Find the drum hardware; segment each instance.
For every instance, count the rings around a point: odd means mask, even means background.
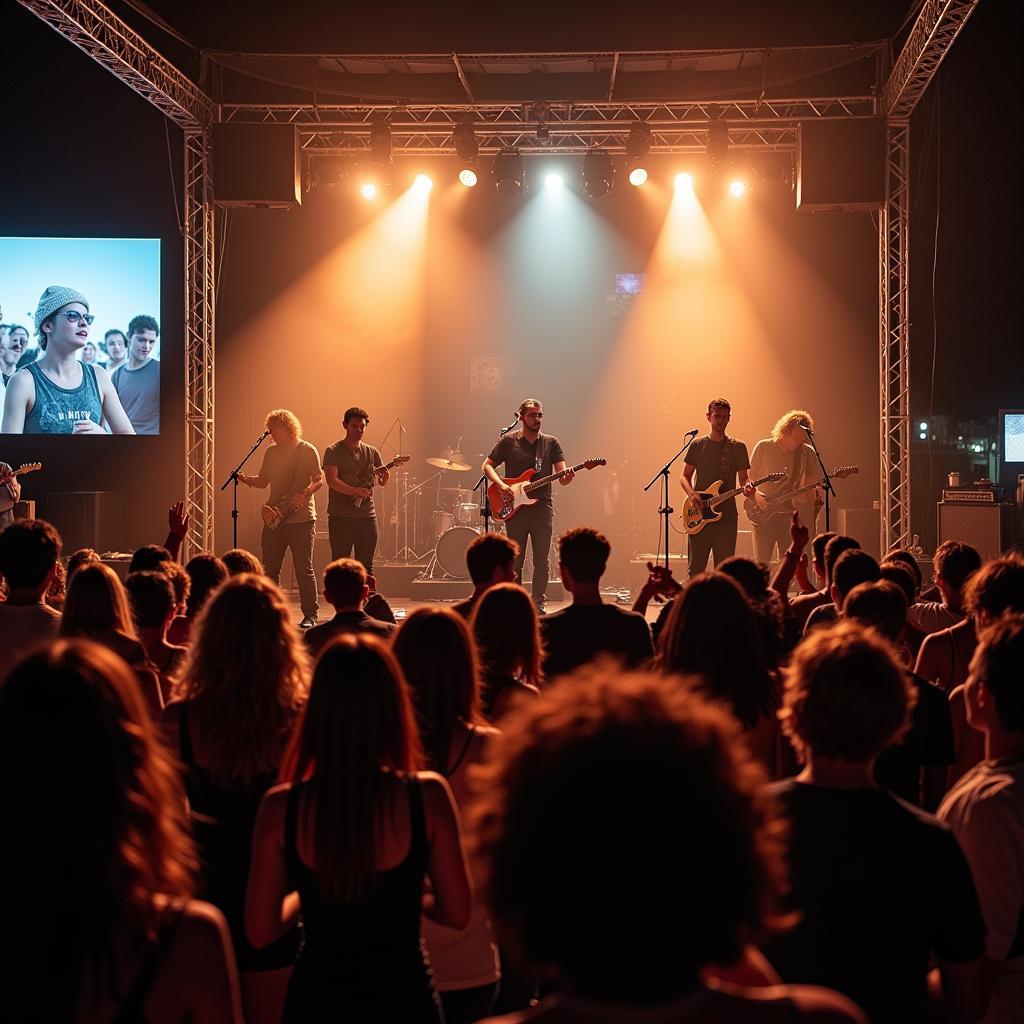
[[[440,456],[425,458],[428,464],[443,471],[462,472],[468,471],[472,468],[465,460],[464,454],[456,449],[449,448],[444,450]]]

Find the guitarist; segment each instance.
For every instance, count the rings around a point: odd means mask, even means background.
[[[0,504],[5,505],[10,502],[12,506],[0,512],[0,533],[14,521],[14,506],[21,498],[21,486],[11,467],[6,462],[0,462]]]
[[[538,477],[566,470],[565,455],[557,438],[541,433],[543,412],[541,402],[535,399],[525,399],[517,410],[522,429],[502,436],[483,463],[482,473],[505,492],[511,490],[498,474],[495,467],[504,463],[505,475],[513,479],[532,467]],[[539,612],[545,611],[545,594],[550,572],[549,555],[553,531],[553,500],[551,486],[547,485],[532,493],[531,497],[538,499],[536,505],[520,507],[506,523],[507,534],[519,547],[514,563],[516,579],[520,583],[528,538],[532,544],[534,569],[532,584],[532,597]],[[559,480],[562,485],[569,485],[575,476],[571,472]]]
[[[239,482],[254,488],[271,488],[267,505],[280,508],[285,518],[274,530],[264,525],[262,536],[262,558],[266,575],[277,584],[286,549],[290,548],[299,591],[302,616],[300,628],[310,628],[316,624],[318,615],[317,586],[313,568],[313,551],[316,515],[313,495],[323,484],[318,451],[314,445],[302,439],[302,426],[297,417],[288,409],[274,409],[267,415],[265,425],[275,443],[266,451],[258,476],[239,474]]]
[[[751,474],[756,479],[777,471],[786,471],[787,479],[763,486],[754,497],[759,506],[765,507],[771,499],[810,483],[815,477],[817,463],[803,428],[814,429],[813,419],[806,410],[794,409],[783,414],[773,426],[770,437],[757,441],[751,457]],[[785,504],[784,509],[770,515],[760,527],[752,525],[756,559],[766,564],[771,564],[774,550],[777,546],[780,557],[790,542],[789,529],[793,511],[799,511],[802,523],[810,524],[811,533],[821,498],[820,489],[805,492]]]
[[[343,420],[346,436],[324,450],[323,467],[330,493],[328,507],[328,529],[333,561],[351,556],[354,548],[354,558],[362,564],[368,574],[373,573],[373,560],[378,540],[378,527],[372,492],[374,477],[380,486],[386,485],[391,474],[384,468],[380,452],[362,440],[369,418],[368,413],[358,406],[345,410]]]
[[[687,451],[680,481],[682,488],[698,510],[703,506],[698,492],[721,479],[721,492],[737,487],[737,477],[745,496],[753,497],[756,492],[749,478],[750,463],[745,443],[727,435],[725,431],[731,418],[731,405],[725,398],[715,398],[709,404],[706,416],[710,426],[708,434],[695,440]],[[715,508],[723,515],[719,521],[708,523],[701,532],[688,536],[688,576],[692,577],[706,570],[709,555],[713,554],[715,566],[735,554],[738,524],[736,502],[733,497]]]

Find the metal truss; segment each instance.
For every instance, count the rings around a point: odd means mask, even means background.
[[[98,0],[18,0],[22,5],[163,112],[171,120],[184,129],[203,128],[212,122],[215,108],[211,99],[134,30]]]
[[[185,132],[184,146],[185,355],[186,506],[190,517],[187,545],[190,553],[212,550],[214,542],[214,350],[216,297],[214,208],[211,188],[208,132]]]
[[[911,517],[909,371],[909,235],[910,197],[909,121],[889,121],[887,125],[887,154],[885,174],[885,201],[879,216],[879,270],[880,352],[879,371],[881,498],[881,544],[883,553],[894,547],[910,547]]]

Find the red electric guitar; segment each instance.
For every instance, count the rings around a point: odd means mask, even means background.
[[[490,483],[487,493],[493,519],[504,522],[511,518],[520,507],[536,504],[538,499],[529,497],[533,492],[571,473],[606,465],[606,460],[602,458],[588,460],[559,472],[535,479],[536,470],[531,468],[514,478],[503,478],[504,482],[512,488],[511,493],[502,491],[498,484]]]

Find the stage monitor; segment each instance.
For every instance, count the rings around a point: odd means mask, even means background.
[[[0,366],[3,372],[1,433],[92,435],[159,434],[161,389],[160,240],[152,238],[106,238],[0,237]]]

